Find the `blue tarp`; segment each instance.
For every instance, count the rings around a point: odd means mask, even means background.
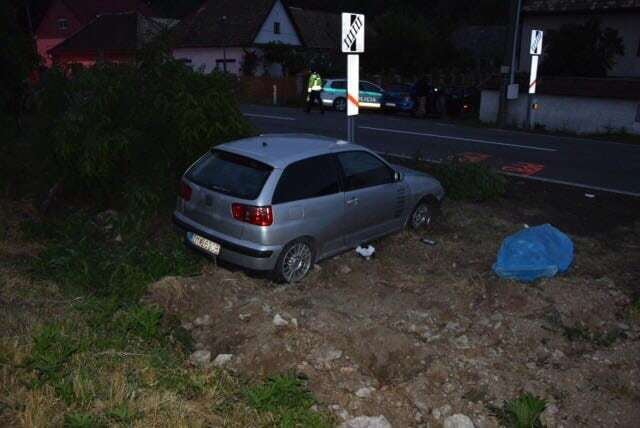
[[[574,253],[574,246],[569,237],[554,227],[548,224],[528,228],[508,237],[504,240],[498,253],[497,262],[492,266],[495,273],[502,278],[513,279],[525,282],[532,282],[540,278],[552,277],[567,270],[573,261]]]

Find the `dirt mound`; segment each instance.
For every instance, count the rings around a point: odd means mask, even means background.
[[[528,285],[499,280],[489,271],[502,238],[522,227],[503,216],[466,204],[445,205],[446,223],[437,224],[428,234],[439,243],[433,247],[422,244],[418,235],[406,232],[375,243],[378,255],[368,262],[350,253],[322,263],[300,286],[282,286],[210,265],[202,276],[191,278],[168,278],[151,287],[149,299],[181,318],[184,327],[192,332],[197,348],[211,350],[213,359],[217,354],[233,354],[226,367],[256,377],[292,370],[309,378],[312,392],[339,417],[383,414],[396,427],[438,425],[448,414],[467,413],[478,427],[498,425],[488,409],[527,391],[540,396],[557,406],[556,424],[567,426],[633,426],[640,417],[640,377],[637,357],[640,353],[640,323],[631,314],[631,287],[640,278],[630,270],[640,259],[640,251],[626,248],[623,255],[613,250],[611,243],[587,238],[575,239],[577,260],[568,275]]]

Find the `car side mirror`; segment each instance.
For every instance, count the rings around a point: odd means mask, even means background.
[[[395,182],[399,182],[402,181],[403,177],[401,173],[399,171],[395,171],[394,174],[394,178]]]

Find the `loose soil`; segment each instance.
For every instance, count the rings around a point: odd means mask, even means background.
[[[264,278],[209,263],[201,276],[190,278],[166,278],[150,287],[148,300],[180,318],[201,348],[216,354],[234,354],[228,368],[257,379],[278,372],[292,371],[309,379],[310,388],[323,405],[342,419],[362,415],[384,415],[395,427],[440,426],[446,414],[466,413],[479,428],[499,426],[491,410],[527,391],[558,407],[544,416],[548,426],[610,426],[635,427],[640,419],[640,313],[638,290],[640,275],[640,226],[638,201],[601,194],[592,199],[584,196],[585,191],[514,181],[506,198],[499,202],[480,204],[446,201],[440,219],[423,233],[404,232],[375,242],[376,256],[368,261],[351,252],[321,263],[300,285],[279,286]],[[502,239],[527,224],[534,225],[549,222],[570,234],[576,247],[575,262],[567,274],[528,285],[499,279],[490,271]],[[278,327],[273,321],[277,313],[289,323]],[[421,236],[437,241],[435,247],[420,243]],[[208,314],[211,322],[200,322]]]

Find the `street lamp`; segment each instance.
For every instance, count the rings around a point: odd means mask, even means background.
[[[227,72],[227,68],[226,47],[226,27],[225,25],[227,20],[227,16],[223,15],[221,18],[222,30],[224,35],[223,40],[222,46],[223,50],[223,70],[226,75]]]

